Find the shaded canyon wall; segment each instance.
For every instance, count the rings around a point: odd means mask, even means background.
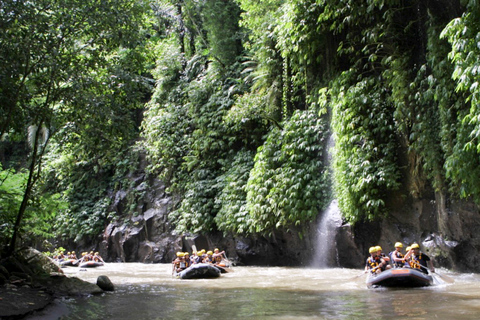
[[[333,230],[331,237],[332,244],[329,252],[316,251],[320,247],[317,237],[319,220],[302,227],[303,236],[299,237],[298,230],[287,232],[276,232],[270,238],[254,235],[247,238],[229,236],[225,237],[221,234],[193,235],[182,235],[175,233],[174,228],[168,219],[168,214],[176,200],[166,193],[164,184],[159,180],[147,177],[143,174],[135,177],[135,186],[130,190],[119,191],[115,193],[112,208],[121,219],[109,224],[95,246],[108,261],[140,262],[149,263],[167,263],[172,261],[177,251],[192,251],[192,247],[210,249],[217,247],[226,250],[228,257],[240,264],[248,265],[291,266],[306,266],[319,267],[314,260],[324,259],[322,266],[335,267],[362,268],[371,245],[381,245],[386,252],[393,250],[393,244],[398,241],[408,244],[418,241],[424,251],[435,258],[436,265],[463,271],[480,272],[480,265],[477,261],[480,247],[480,214],[477,206],[465,201],[454,201],[439,193],[430,192],[414,195],[408,192],[408,172],[406,172],[405,187],[388,200],[389,215],[381,221],[365,223],[359,223],[353,227],[340,218],[333,221],[328,228]],[[136,210],[134,214],[126,214],[126,208],[132,200],[128,198],[131,193],[143,195],[135,200]],[[318,220],[323,216],[320,212]]]

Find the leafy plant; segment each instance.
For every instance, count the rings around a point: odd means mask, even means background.
[[[246,209],[249,213],[249,232],[269,232],[275,229],[298,225],[315,218],[318,213],[328,201],[328,180],[326,176],[327,170],[321,160],[324,150],[325,140],[328,130],[323,119],[318,116],[318,111],[313,110],[296,111],[290,120],[285,122],[283,130],[275,128],[269,133],[265,142],[259,149],[255,158],[255,163],[246,186],[247,196]]]
[[[456,142],[447,157],[445,165],[447,177],[452,180],[456,190],[462,198],[473,197],[476,202],[480,203],[478,180],[480,176],[480,162],[479,158],[480,150],[480,121],[478,117],[480,104],[479,73],[480,64],[477,58],[480,51],[478,46],[480,30],[478,3],[474,1],[468,1],[466,12],[459,18],[455,18],[446,26],[441,35],[451,43],[452,49],[449,55],[454,67],[452,77],[456,82],[456,91],[464,96],[465,108],[458,107],[453,110],[457,118],[452,119],[457,122],[456,128]]]
[[[344,73],[345,81],[334,84],[331,91],[333,108],[332,123],[335,135],[334,164],[335,188],[341,210],[345,217],[351,221],[370,220],[386,215],[385,198],[389,192],[396,190],[399,186],[399,169],[396,160],[396,153],[397,147],[392,107],[388,102],[379,80],[373,77],[362,79],[352,86],[342,85],[348,83],[350,73]]]

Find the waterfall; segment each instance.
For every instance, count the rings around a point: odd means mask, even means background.
[[[335,237],[337,232],[337,228],[341,226],[342,222],[342,218],[340,212],[337,201],[333,200],[329,205],[325,211],[321,213],[321,218],[318,224],[316,232],[315,250],[313,256],[311,266],[317,268],[324,268],[337,266],[338,262]]]
[[[342,223],[342,219],[337,200],[333,200],[325,210],[321,213],[321,217],[317,226],[316,233],[315,250],[312,259],[311,266],[317,268],[325,268],[339,265],[338,264],[338,256],[336,248],[336,243],[335,239],[338,227],[340,227]],[[331,134],[327,141],[326,152],[323,159],[331,177],[333,174],[331,165],[333,154],[332,150],[335,144],[333,135]]]

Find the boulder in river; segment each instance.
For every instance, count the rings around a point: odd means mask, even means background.
[[[110,279],[106,276],[104,275],[100,275],[97,279],[96,285],[105,291],[114,291],[114,286]]]
[[[57,295],[62,296],[83,296],[93,294],[100,294],[104,292],[100,287],[95,284],[87,282],[76,277],[56,276],[45,279],[38,280],[37,284],[47,287],[49,291],[53,292]]]

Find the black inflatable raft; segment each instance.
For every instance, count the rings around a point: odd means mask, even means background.
[[[92,268],[102,266],[105,264],[103,262],[91,261],[86,261],[88,262],[84,262],[79,265],[80,268]]]
[[[220,277],[221,271],[216,267],[210,264],[202,263],[198,264],[195,264],[180,272],[175,275],[181,279],[194,279],[211,278],[215,278]]]
[[[370,274],[367,278],[366,283],[368,287],[407,287],[405,288],[430,286],[433,282],[432,276],[428,275],[417,269],[405,268],[399,268],[395,269],[391,269],[384,271],[379,274]]]

